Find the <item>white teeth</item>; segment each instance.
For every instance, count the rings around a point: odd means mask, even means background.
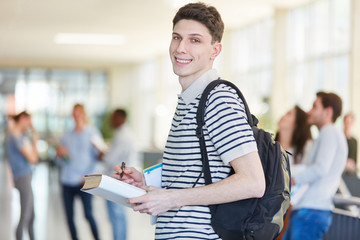
[[[176,58],[177,62],[181,63],[185,63],[183,64],[191,62],[191,60],[183,60],[177,59]]]

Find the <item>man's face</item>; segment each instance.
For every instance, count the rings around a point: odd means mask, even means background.
[[[180,20],[174,27],[172,36],[172,40],[170,44],[169,51],[174,73],[179,76],[179,79],[186,79],[190,82],[194,81],[204,73],[212,68],[213,61],[220,52],[221,50],[221,44],[217,42],[212,43],[212,38],[206,26],[199,22],[192,20]]]
[[[125,120],[125,118],[124,117],[119,115],[115,113],[113,113],[111,117],[110,123],[113,128],[116,128],[124,124]]]
[[[348,115],[344,117],[344,127],[349,128],[353,125],[354,121],[354,119],[353,115]]]
[[[308,112],[308,123],[311,125],[315,125],[320,128],[322,125],[326,116],[326,110],[323,106],[321,100],[321,98],[317,97],[313,104],[313,105],[312,109]]]

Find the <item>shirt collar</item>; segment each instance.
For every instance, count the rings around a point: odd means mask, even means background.
[[[185,91],[180,94],[179,93],[179,98],[181,98],[185,103],[187,105],[194,101],[197,96],[201,94],[209,83],[219,78],[217,71],[215,69],[211,69],[206,72],[189,86]]]

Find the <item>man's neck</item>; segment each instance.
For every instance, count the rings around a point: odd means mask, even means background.
[[[200,78],[203,74],[212,69],[212,65],[207,68],[195,74],[193,74],[189,76],[183,76],[185,77],[179,76],[179,82],[182,88],[182,92],[183,92],[193,84],[196,80]]]
[[[182,92],[183,92],[193,84],[193,81],[194,83],[196,79],[188,79],[180,77],[179,78],[179,82],[181,86],[182,90]]]
[[[347,139],[350,139],[351,137],[351,129],[349,128],[345,128],[344,131],[344,133]]]
[[[319,130],[319,131],[324,127],[328,125],[330,125],[334,123],[331,121],[327,121],[322,124],[317,126]]]
[[[85,123],[81,122],[77,122],[75,125],[75,130],[76,132],[80,132],[84,129],[85,125]]]
[[[13,127],[11,131],[13,133],[11,134],[17,135],[21,135],[23,131],[22,130],[20,127],[16,125],[16,126]]]

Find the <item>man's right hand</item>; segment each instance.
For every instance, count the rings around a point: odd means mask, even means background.
[[[59,146],[58,147],[56,153],[58,157],[63,157],[68,155],[68,153],[67,148],[61,145]]]
[[[122,172],[121,165],[115,165],[113,168],[116,173],[115,173],[111,176],[116,179],[120,180],[132,185],[139,187],[145,186],[146,185],[145,181],[144,174],[137,170],[133,167],[127,167],[124,169],[124,173],[121,179],[120,175]]]

